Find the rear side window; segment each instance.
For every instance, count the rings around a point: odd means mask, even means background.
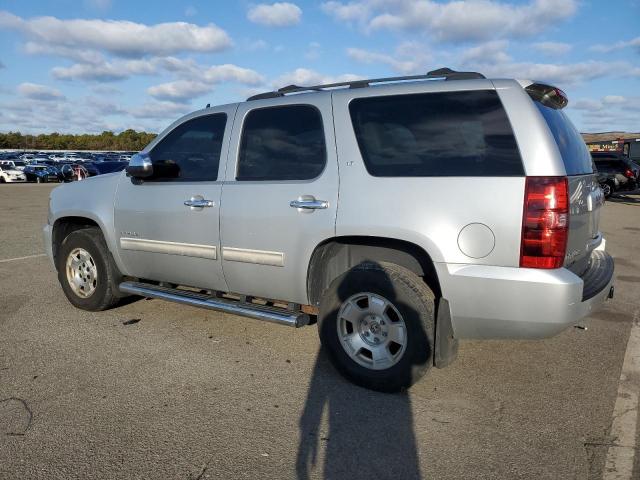
[[[317,108],[310,105],[290,105],[286,106],[272,107],[253,110],[248,113],[244,122],[236,180],[271,180],[307,180],[315,178],[323,171],[326,161],[326,148],[321,115]]]
[[[352,100],[349,107],[355,133],[366,168],[371,175],[383,177],[454,176],[521,176],[525,174],[515,139],[504,109],[495,91],[483,90],[464,92],[444,92],[360,98]]]
[[[224,113],[195,117],[179,125],[161,140],[150,153],[154,171],[151,181],[215,181],[217,178],[221,151],[227,117]]]
[[[582,137],[562,110],[549,108],[536,101],[535,104],[542,114],[553,136],[561,154],[567,175],[576,175],[593,173],[590,153]]]

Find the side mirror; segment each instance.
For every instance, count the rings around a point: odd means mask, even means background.
[[[69,181],[73,180],[74,176],[75,176],[73,168],[68,164],[64,164],[66,165],[63,165],[60,171],[64,181]]]
[[[150,177],[153,173],[153,167],[150,156],[145,153],[139,153],[132,156],[126,169],[127,174],[132,177],[138,179],[142,179]]]

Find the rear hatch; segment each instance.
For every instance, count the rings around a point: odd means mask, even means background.
[[[561,109],[545,106],[539,101],[534,101],[536,105],[544,117],[549,128],[554,137],[564,163],[568,179],[569,197],[569,229],[564,266],[581,277],[588,268],[591,253],[603,240],[599,229],[600,211],[604,201],[604,195],[597,180],[597,174],[594,173],[590,153],[580,134],[566,115]]]

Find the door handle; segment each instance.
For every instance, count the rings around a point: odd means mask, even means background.
[[[329,202],[324,200],[309,199],[311,200],[294,200],[290,202],[290,207],[301,209],[309,210],[322,209],[327,209],[329,206]]]
[[[193,208],[214,207],[214,203],[212,200],[192,198],[192,199],[184,201],[184,205]]]

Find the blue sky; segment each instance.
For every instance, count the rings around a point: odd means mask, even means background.
[[[205,106],[242,100],[251,94],[294,83],[304,85],[345,79],[420,73],[444,66],[480,71],[487,76],[534,79],[552,83],[567,91],[570,101],[567,111],[581,131],[640,131],[640,0],[585,0],[461,1],[399,0],[303,1],[268,3],[217,0],[177,2],[106,0],[0,0],[0,131],[96,133],[105,130],[141,129],[158,132],[182,114]]]

